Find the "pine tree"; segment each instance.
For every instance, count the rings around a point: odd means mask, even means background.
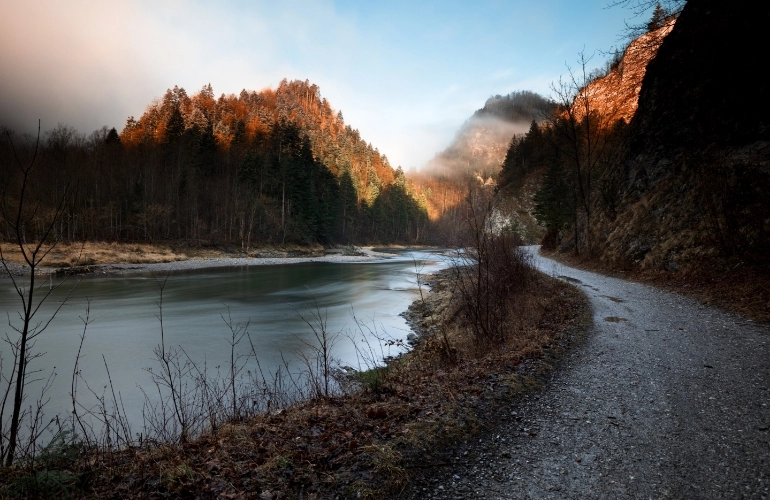
[[[213,132],[213,128],[210,123],[204,130],[193,129],[193,132],[196,136],[193,143],[192,156],[192,165],[200,175],[207,177],[212,176],[215,172],[215,168],[217,148],[216,139]]]
[[[164,140],[165,144],[175,144],[183,134],[185,129],[184,120],[178,106],[174,106],[166,123],[166,132]]]
[[[105,144],[112,145],[120,145],[121,141],[120,137],[116,129],[114,127],[109,130],[105,139]]]
[[[653,31],[660,28],[665,24],[668,14],[659,2],[658,2],[653,12],[651,20],[648,22],[647,26],[649,31]]]
[[[544,247],[554,247],[560,242],[562,229],[571,221],[575,208],[572,203],[571,189],[566,180],[566,173],[558,161],[552,161],[549,166],[544,177],[541,187],[534,196],[535,207],[534,214],[536,218],[546,229],[546,234],[543,240]]]
[[[355,184],[349,168],[345,168],[342,172],[339,179],[339,205],[341,228],[341,236],[343,241],[347,243],[354,243],[354,226],[357,209],[356,201],[357,197],[356,193]]]

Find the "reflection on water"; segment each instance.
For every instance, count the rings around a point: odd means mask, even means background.
[[[400,315],[416,297],[415,259],[422,274],[433,272],[445,265],[439,253],[401,251],[391,259],[372,263],[307,263],[272,266],[256,266],[177,272],[168,276],[163,293],[163,323],[167,347],[181,345],[190,358],[211,368],[228,365],[230,330],[222,319],[229,314],[234,322],[247,324],[263,369],[268,371],[280,362],[281,354],[289,358],[298,351],[309,352],[305,342],[312,343],[315,337],[297,313],[307,314],[317,307],[328,317],[328,331],[341,334],[333,355],[344,365],[359,366],[355,347],[348,336],[358,338],[369,333],[356,328],[352,315],[396,339],[405,339],[409,329]],[[37,339],[35,350],[46,354],[33,362],[31,369],[54,370],[58,375],[51,392],[46,414],[71,412],[70,381],[86,310],[87,298],[91,300],[90,319],[80,364],[83,377],[99,392],[107,382],[105,360],[108,365],[115,388],[121,395],[130,419],[140,425],[144,397],[137,386],[148,387],[150,378],[146,370],[153,362],[153,350],[160,342],[158,290],[166,276],[134,275],[81,280],[48,330]],[[20,301],[8,279],[0,282],[0,312],[7,313],[13,323]],[[53,294],[39,312],[39,319],[47,318],[68,293],[74,282],[68,282]],[[9,370],[9,348],[3,343],[0,353],[4,357],[3,370]],[[247,342],[238,347],[245,356],[251,349]],[[397,354],[386,346],[384,354]],[[14,333],[5,325],[3,332]]]

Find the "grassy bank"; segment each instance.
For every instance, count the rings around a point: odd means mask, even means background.
[[[232,257],[279,257],[324,255],[324,248],[319,245],[306,246],[296,245],[270,246],[251,248],[247,251],[236,247],[222,246],[201,247],[188,245],[183,242],[139,243],[95,242],[88,241],[71,243],[59,242],[51,250],[42,262],[43,266],[52,268],[112,264],[145,264],[170,262],[193,259]],[[18,246],[13,243],[4,242],[0,244],[4,258],[10,262],[17,264],[25,264]]]
[[[42,247],[46,256],[40,263],[40,270],[45,273],[55,271],[80,273],[86,271],[88,267],[115,264],[155,264],[194,260],[232,258],[267,258],[316,257],[325,255],[325,248],[320,245],[299,245],[267,246],[251,248],[247,251],[235,247],[223,246],[199,247],[177,242],[153,243],[80,242],[74,243],[59,242],[51,248]],[[1,255],[16,273],[24,273],[26,264],[19,248],[16,244],[4,242],[0,244]],[[348,249],[354,247],[345,247],[340,250],[347,256]]]

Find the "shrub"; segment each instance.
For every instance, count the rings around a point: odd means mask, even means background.
[[[475,343],[480,346],[503,342],[510,334],[512,330],[508,320],[517,312],[512,303],[516,296],[525,290],[533,272],[529,257],[520,247],[521,240],[515,232],[505,230],[497,232],[492,229],[489,223],[491,212],[491,203],[481,197],[474,199],[472,195],[469,205],[469,216],[467,220],[467,236],[469,244],[465,252],[459,252],[453,266],[455,287],[460,299],[460,315],[466,325],[471,329]]]

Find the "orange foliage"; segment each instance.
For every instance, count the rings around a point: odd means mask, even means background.
[[[322,160],[333,174],[339,174],[341,168],[349,168],[355,180],[359,203],[365,197],[371,183],[387,187],[395,182],[394,170],[385,157],[361,138],[358,131],[345,124],[341,117],[321,95],[318,87],[306,81],[288,81],[284,79],[275,89],[266,88],[257,92],[244,90],[238,95],[222,95],[216,100],[211,85],[206,85],[197,93],[188,97],[184,89],[175,87],[166,91],[162,99],[153,101],[139,120],[130,119],[121,134],[122,143],[131,148],[147,140],[159,145],[167,139],[169,121],[177,108],[183,117],[186,130],[211,126],[218,146],[225,150],[230,148],[237,133],[242,130],[244,142],[251,143],[268,135],[278,122],[293,123],[310,141],[314,156]],[[422,192],[421,187],[414,187],[413,192],[419,196]],[[344,159],[339,158],[344,150]]]

